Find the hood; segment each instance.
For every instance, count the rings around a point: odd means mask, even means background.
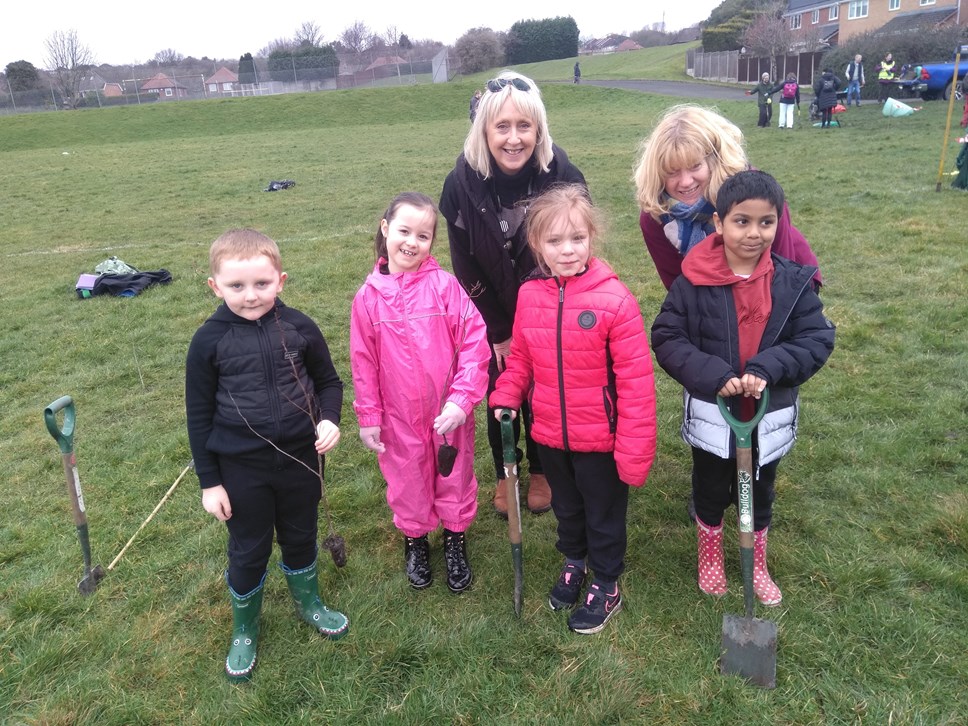
[[[732,271],[727,262],[724,250],[723,237],[717,233],[713,233],[691,249],[682,264],[682,274],[695,286],[727,286],[735,284],[740,278]],[[756,268],[748,280],[754,280],[768,273],[770,269],[770,252],[768,248],[761,256]]]
[[[387,268],[387,260],[381,257],[375,265],[372,271],[367,277],[365,283],[379,291],[384,296],[392,296],[398,291],[417,283],[423,278],[441,269],[438,262],[433,255],[429,255],[417,270],[413,272],[383,273]]]

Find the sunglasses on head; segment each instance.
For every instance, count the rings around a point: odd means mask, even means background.
[[[487,81],[486,86],[487,90],[493,93],[497,93],[510,84],[516,89],[523,92],[530,91],[531,87],[527,82],[520,78],[516,77],[512,78],[498,78]]]

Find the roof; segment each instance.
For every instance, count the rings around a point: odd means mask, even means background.
[[[170,88],[179,88],[184,89],[185,87],[173,80],[163,73],[158,73],[140,86],[141,90],[152,90]]]
[[[372,62],[365,70],[371,70],[375,68],[390,65],[395,65],[406,64],[409,62],[398,56],[381,56]]]
[[[796,14],[801,14],[807,11],[826,8],[839,3],[840,2],[829,0],[789,0],[786,8],[783,14],[785,16]]]
[[[955,15],[957,8],[953,7],[943,8],[899,14],[894,17],[887,23],[876,31],[878,35],[889,34],[899,34],[932,28],[950,19]]]
[[[238,82],[238,75],[222,65],[212,76],[205,80],[205,84],[218,83],[234,83]]]

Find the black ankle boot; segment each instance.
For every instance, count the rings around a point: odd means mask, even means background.
[[[447,583],[450,590],[455,593],[463,592],[470,586],[473,576],[467,557],[465,538],[463,532],[453,532],[444,528],[444,551],[447,573]]]
[[[424,589],[432,583],[432,573],[430,565],[429,539],[425,535],[417,538],[405,537],[405,554],[406,574],[412,587],[419,590]]]

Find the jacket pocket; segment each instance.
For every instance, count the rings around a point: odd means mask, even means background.
[[[602,390],[604,411],[609,425],[609,430],[611,434],[615,435],[617,427],[617,415],[614,392],[607,386],[603,386]]]

